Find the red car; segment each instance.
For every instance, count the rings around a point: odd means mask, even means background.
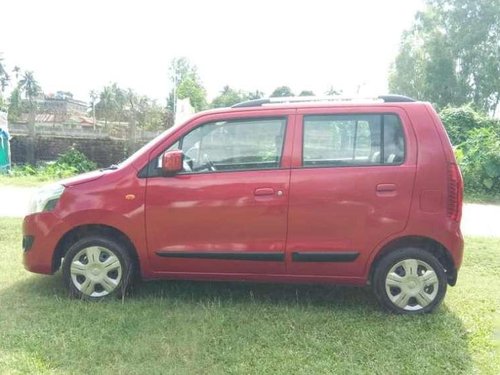
[[[435,309],[443,299],[448,285],[455,285],[463,254],[463,240],[460,229],[463,183],[449,139],[439,118],[430,104],[395,95],[362,102],[293,98],[262,99],[241,103],[232,107],[199,113],[184,124],[169,129],[117,166],[79,176],[42,189],[34,196],[30,213],[23,222],[24,265],[31,272],[53,274],[62,266],[64,282],[75,297],[94,299],[122,293],[135,276],[147,279],[233,280],[300,283],[335,283],[371,286],[382,305],[396,313],[423,313]]]

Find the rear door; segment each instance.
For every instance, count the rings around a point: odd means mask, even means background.
[[[355,278],[362,275],[370,252],[378,243],[390,235],[403,230],[407,222],[416,168],[416,147],[414,135],[408,118],[402,109],[395,107],[368,107],[363,109],[353,108],[303,109],[298,112],[296,137],[292,164],[287,252],[288,271],[292,274],[334,276],[346,278]]]
[[[193,124],[171,144],[166,149],[182,149],[185,155],[184,171],[172,177],[157,176],[148,178],[146,198],[146,228],[150,260],[155,272],[236,274],[241,273],[258,273],[279,274],[285,271],[284,261],[290,172],[290,153],[291,139],[287,142],[288,113],[276,115],[271,111],[258,115],[244,113],[236,117],[211,117]],[[156,164],[161,152],[154,156],[152,163]]]

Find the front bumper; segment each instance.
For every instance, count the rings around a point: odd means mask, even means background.
[[[46,274],[51,274],[56,271],[53,266],[54,252],[60,239],[64,233],[63,228],[63,223],[51,212],[43,212],[24,217],[23,225],[23,262],[25,269],[32,272]]]

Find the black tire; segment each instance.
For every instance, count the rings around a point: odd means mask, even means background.
[[[447,280],[444,268],[434,255],[422,249],[409,247],[395,250],[383,256],[377,264],[374,271],[372,287],[377,298],[381,305],[393,313],[402,314],[419,314],[431,312],[440,305],[446,293],[447,287]]]
[[[107,237],[99,235],[92,235],[78,240],[70,247],[65,255],[62,269],[64,282],[71,296],[78,298],[90,300],[98,300],[112,296],[121,296],[125,294],[127,288],[133,279],[133,275],[134,267],[133,262],[126,249],[121,243]]]

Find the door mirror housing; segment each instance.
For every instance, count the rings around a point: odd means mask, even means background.
[[[166,152],[162,155],[162,168],[163,172],[167,175],[173,175],[183,170],[183,165],[184,155],[181,150],[174,150]]]

